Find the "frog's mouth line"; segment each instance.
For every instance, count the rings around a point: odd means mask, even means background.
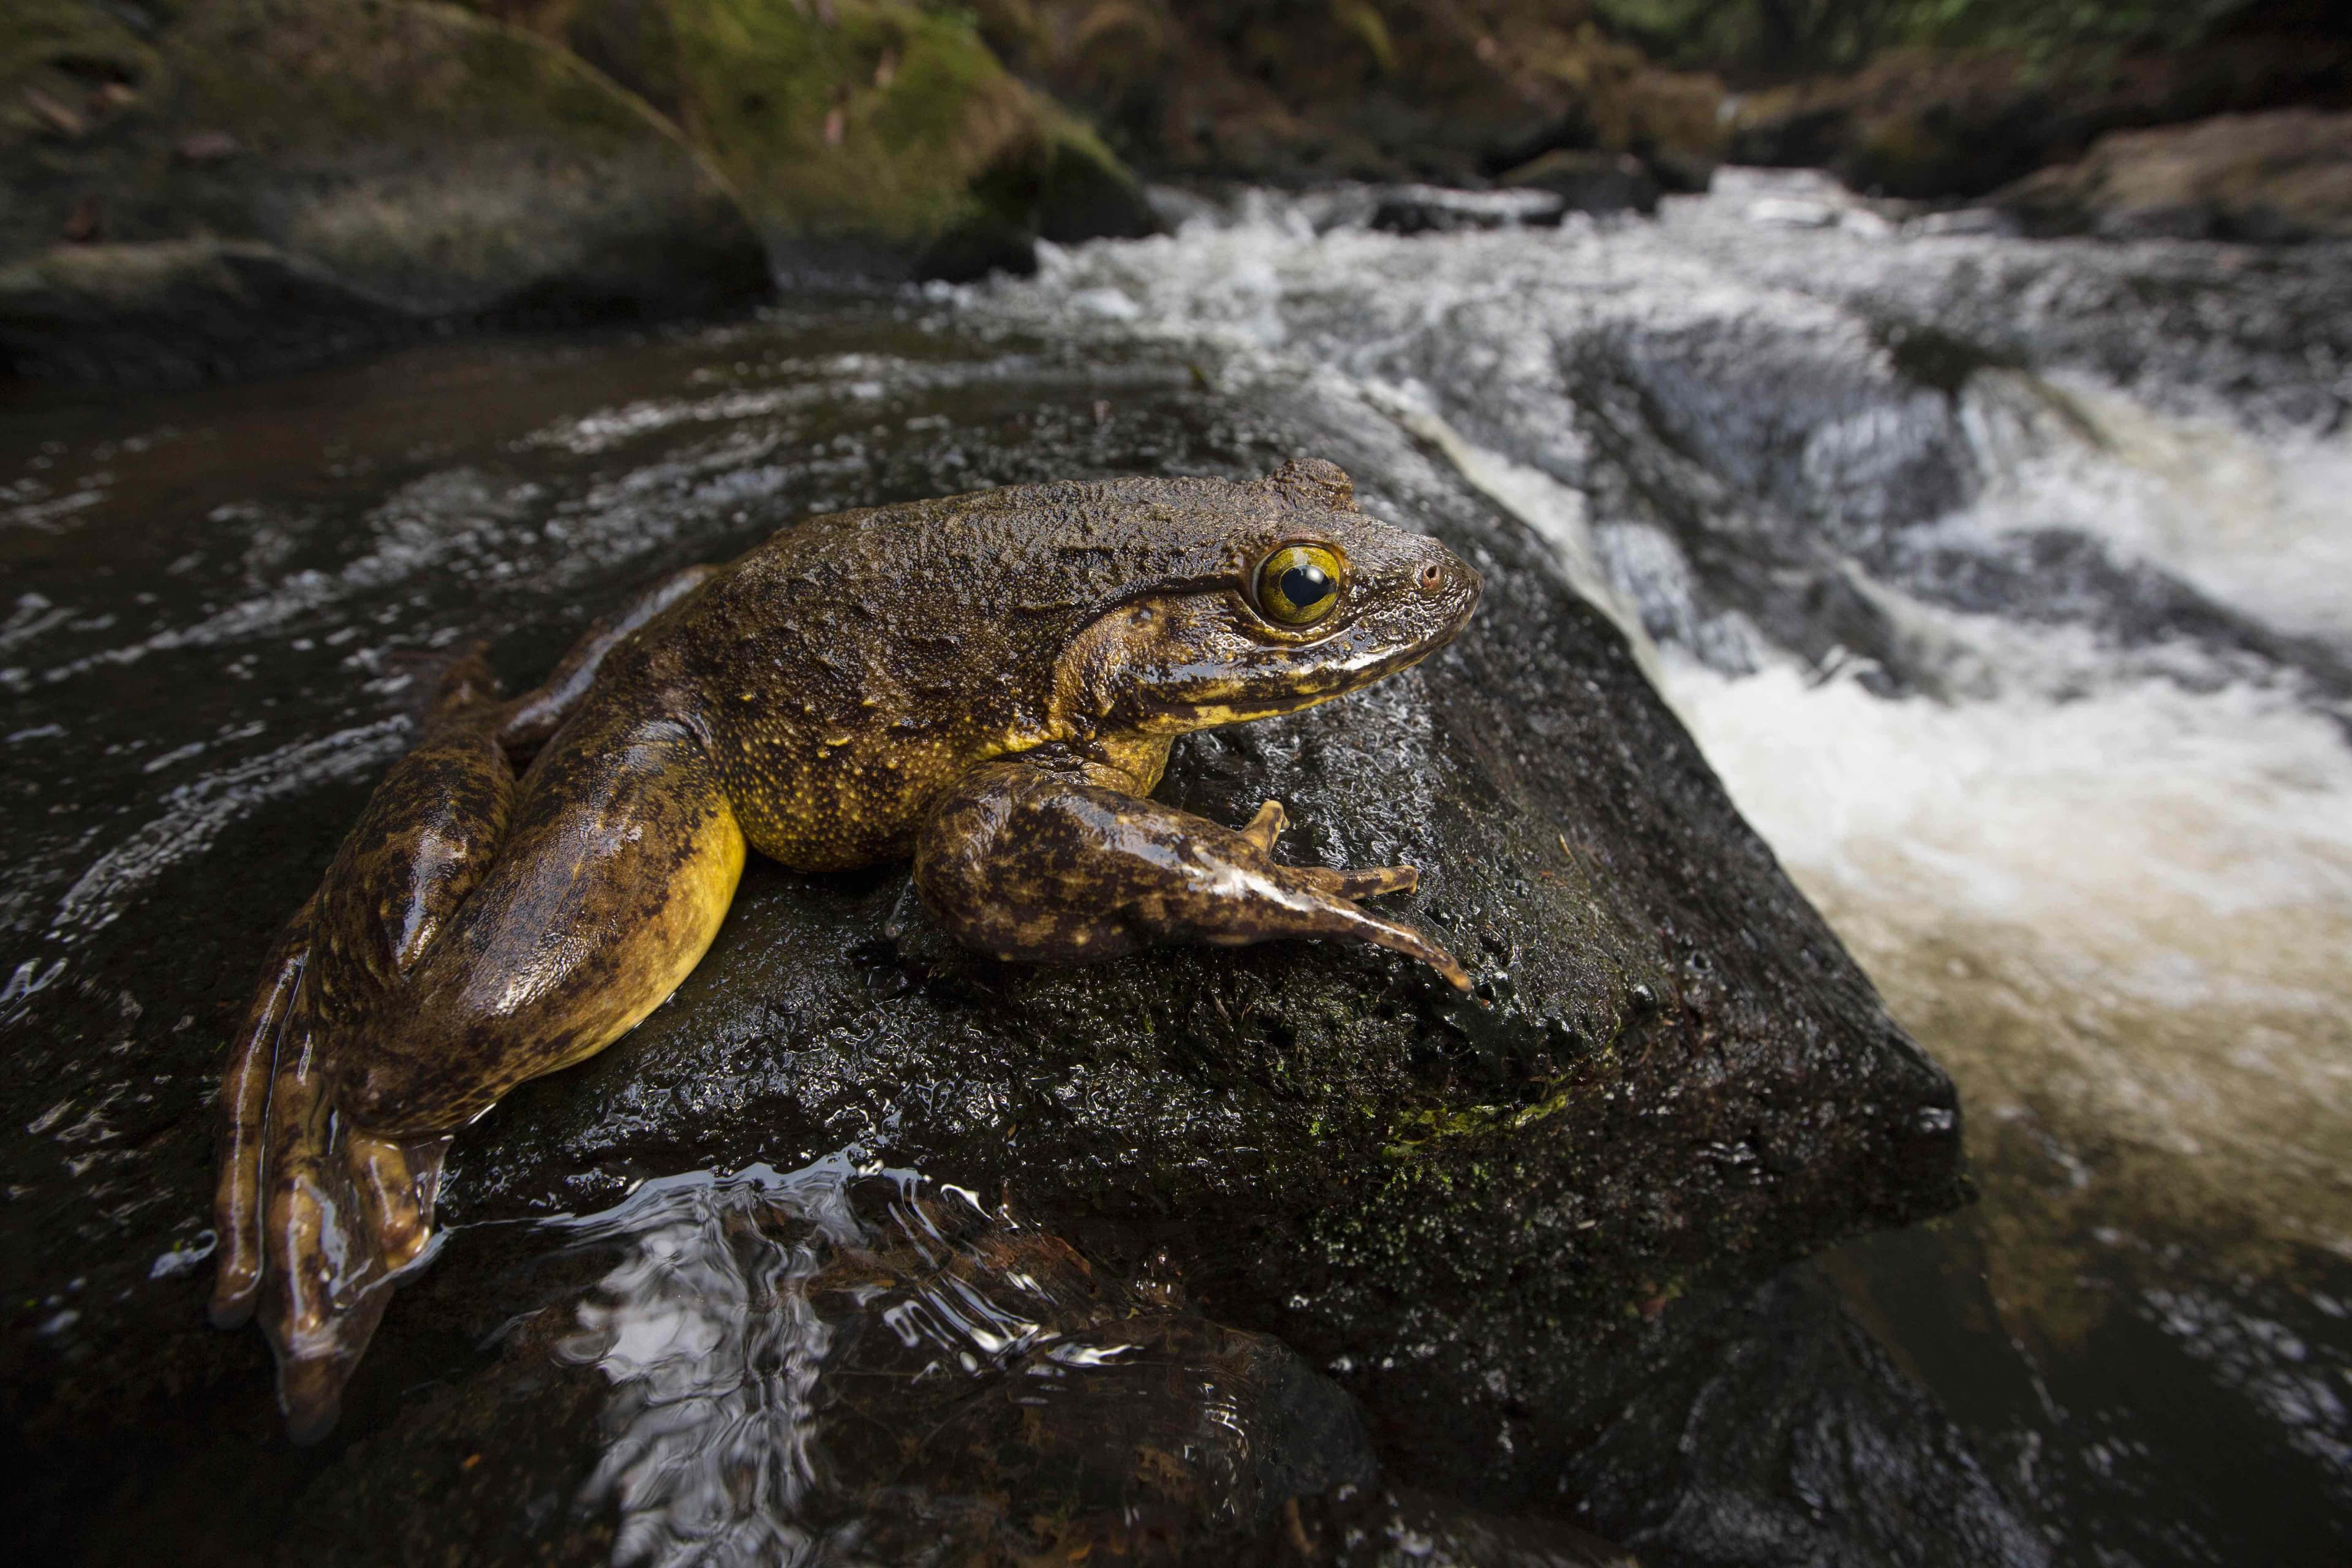
[[[1145,721],[1146,730],[1175,733],[1244,722],[1300,711],[1370,686],[1418,664],[1455,640],[1468,625],[1482,595],[1474,590],[1450,622],[1421,640],[1398,644],[1360,663],[1337,662],[1303,672],[1292,666],[1266,678],[1263,687],[1246,676],[1235,677],[1221,689],[1205,692],[1193,700],[1161,702]],[[1297,652],[1302,645],[1287,645],[1286,651]]]

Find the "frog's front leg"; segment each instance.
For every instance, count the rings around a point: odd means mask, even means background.
[[[1114,772],[1014,760],[987,765],[948,792],[936,805],[918,841],[914,881],[927,906],[963,943],[1003,959],[1067,962],[1107,958],[1157,944],[1189,942],[1237,945],[1283,938],[1327,938],[1371,943],[1420,961],[1466,992],[1471,978],[1446,951],[1413,927],[1358,907],[1354,900],[1415,887],[1418,872],[1406,867],[1351,870],[1278,865],[1270,851],[1286,819],[1278,805],[1269,801],[1245,828],[1234,830],[1120,789]]]

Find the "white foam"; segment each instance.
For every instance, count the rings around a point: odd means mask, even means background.
[[[2042,383],[2016,374],[1981,374],[1970,382],[1963,414],[1987,483],[1971,520],[1990,531],[2062,527],[2101,538],[2125,557],[2159,565],[2219,601],[2284,633],[2321,637],[2352,650],[2352,427],[2325,436],[2296,431],[2253,433],[2223,416],[2159,413],[2083,374],[2060,372]]]

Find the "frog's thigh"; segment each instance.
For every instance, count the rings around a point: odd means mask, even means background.
[[[670,994],[708,950],[730,904],[745,858],[745,839],[698,745],[677,726],[656,723],[628,732],[589,733],[567,741],[535,775],[495,864],[441,936],[336,1065],[341,1100],[361,1130],[384,1139],[446,1131],[468,1122],[518,1084],[593,1056],[641,1020]]]
[[[1465,989],[1469,979],[1445,951],[1413,928],[1357,907],[1350,898],[1412,886],[1406,868],[1350,872],[1279,865],[1265,851],[1282,820],[1277,807],[1239,832],[1150,800],[1012,762],[985,767],[942,797],[919,839],[914,879],[928,907],[962,942],[1003,959],[1066,962],[1112,956],[1158,943],[1192,942],[1235,945],[1282,938],[1312,937],[1370,942],[1427,963]]]

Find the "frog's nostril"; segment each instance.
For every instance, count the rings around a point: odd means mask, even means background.
[[[1417,581],[1420,591],[1426,593],[1434,593],[1442,586],[1444,575],[1443,567],[1434,562],[1424,564],[1420,570]]]

